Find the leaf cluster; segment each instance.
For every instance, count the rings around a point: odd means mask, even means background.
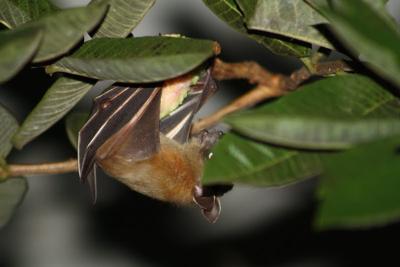
[[[303,61],[312,74],[320,61],[329,61],[329,54],[336,51],[349,60],[354,69],[353,73],[337,73],[303,85],[295,91],[273,101],[266,102],[255,108],[228,116],[224,121],[231,129],[213,150],[214,158],[206,163],[203,183],[238,183],[259,186],[282,186],[313,177],[320,177],[320,183],[316,193],[319,205],[315,225],[322,229],[342,227],[368,227],[393,222],[400,217],[400,196],[395,189],[400,187],[400,168],[398,150],[400,143],[400,101],[397,95],[400,87],[400,29],[385,9],[386,0],[362,0],[358,1],[340,0],[203,0],[204,4],[217,16],[233,28],[259,43],[278,55],[296,57]],[[61,10],[46,0],[2,0],[0,4],[0,22],[8,29],[0,31],[0,83],[7,82],[26,66],[43,67],[49,74],[58,73],[58,77],[37,105],[20,125],[7,110],[0,106],[0,152],[2,173],[7,173],[6,158],[12,147],[21,148],[51,127],[69,112],[99,80],[111,80],[130,84],[158,82],[187,73],[218,54],[218,46],[214,41],[195,39],[179,36],[130,37],[132,31],[154,4],[156,0],[94,0],[86,7]],[[26,181],[21,177],[8,179],[0,184],[0,226],[7,221],[26,191]],[[67,120],[67,132],[72,142],[87,115],[73,113]],[[82,43],[85,35],[92,40]]]

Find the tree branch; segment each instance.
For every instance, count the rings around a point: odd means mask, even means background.
[[[34,164],[12,164],[8,165],[5,169],[0,169],[0,177],[4,178],[20,176],[27,176],[49,174],[60,174],[72,172],[77,172],[78,168],[77,161],[76,159],[68,159],[70,160],[59,162],[46,163]]]
[[[276,97],[282,95],[280,91],[268,86],[262,85],[258,85],[253,89],[249,91],[240,97],[231,102],[231,103],[212,114],[200,120],[193,124],[192,131],[191,129],[192,134],[197,134],[202,130],[210,127],[218,123],[223,118],[227,115],[239,110],[247,108],[267,99]]]
[[[246,79],[251,83],[259,84],[255,88],[236,99],[226,106],[212,114],[194,123],[192,130],[193,135],[204,129],[211,127],[220,121],[226,116],[232,113],[257,104],[263,101],[283,95],[290,91],[297,89],[299,85],[313,76],[325,76],[344,71],[351,71],[350,67],[343,61],[338,61],[326,62],[315,65],[312,74],[305,66],[287,76],[280,74],[275,74],[268,71],[255,62],[227,63],[216,58],[212,76],[218,80],[237,79]]]

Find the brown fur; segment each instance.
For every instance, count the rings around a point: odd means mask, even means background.
[[[178,204],[187,204],[192,202],[194,186],[200,183],[200,179],[202,174],[203,162],[200,152],[200,147],[196,139],[192,142],[182,145],[162,135],[160,137],[161,144],[159,153],[146,160],[139,161],[135,161],[116,156],[114,156],[97,161],[101,168],[107,173],[136,191],[157,199]]]

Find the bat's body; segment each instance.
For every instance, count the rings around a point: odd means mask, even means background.
[[[193,191],[196,185],[199,185],[203,167],[203,156],[200,152],[201,148],[199,142],[196,140],[181,145],[161,134],[160,139],[160,151],[156,154],[148,159],[136,162],[132,162],[123,157],[118,156],[110,157],[104,160],[99,161],[99,166],[110,175],[128,186],[132,189],[154,198],[164,201],[172,202],[178,204],[190,204],[193,200]]]
[[[216,87],[209,70],[200,75],[198,80],[189,75],[165,82],[164,87],[146,88],[113,87],[109,90],[95,99],[95,108],[90,118],[81,130],[79,136],[78,152],[80,176],[83,181],[88,180],[91,187],[94,199],[96,199],[96,165],[100,166],[105,172],[134,190],[153,198],[178,204],[187,204],[193,202],[200,206],[203,213],[209,221],[214,222],[218,217],[220,210],[219,195],[232,187],[222,188],[222,192],[213,192],[212,187],[206,188],[201,187],[201,179],[203,168],[203,161],[209,149],[219,137],[219,132],[205,132],[196,137],[190,138],[190,131],[193,117],[208,97],[215,92]],[[177,97],[179,104],[175,101],[171,106],[168,101],[171,97]]]

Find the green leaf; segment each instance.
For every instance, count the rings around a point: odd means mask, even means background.
[[[0,31],[0,84],[10,79],[20,71],[29,61],[37,50],[42,36],[40,30],[36,28],[27,28],[23,29]]]
[[[362,0],[367,3],[373,7],[378,10],[384,10],[386,7],[388,0]]]
[[[252,33],[248,32],[248,31],[244,24],[244,18],[237,6],[235,0],[203,0],[203,1],[213,13],[230,26],[234,29],[238,31],[247,35],[248,37],[253,39],[263,45],[271,51],[276,54],[285,56],[306,57],[311,55],[311,49],[307,47],[278,39],[276,38],[270,38],[262,34]]]
[[[214,55],[214,50],[218,44],[214,42],[206,40],[175,37],[142,37],[125,39],[111,38],[97,38],[85,43],[77,52],[70,56],[64,58],[47,68],[48,73],[63,72],[104,80],[113,80],[121,82],[127,82],[136,83],[160,81],[181,75],[192,70]]]
[[[16,147],[20,149],[26,144],[45,131],[59,120],[75,106],[88,91],[92,88],[92,84],[79,81],[63,77],[57,80],[47,91],[37,106],[33,110],[25,120],[16,134],[13,139],[13,142]]]
[[[18,123],[16,119],[2,106],[0,104],[0,158],[4,158],[5,159],[11,150],[12,149],[12,145],[11,140],[13,136],[16,132],[18,128]]]
[[[317,227],[321,229],[368,227],[387,224],[396,221],[400,221],[400,195],[398,191],[400,187],[400,156],[398,150],[400,143],[400,136],[367,144],[366,144],[347,151],[345,152],[330,156],[324,161],[325,173],[319,189],[319,194],[322,199],[316,221]]]
[[[213,150],[213,157],[206,162],[204,175],[202,181],[207,184],[224,183],[230,183],[235,182],[260,186],[278,186],[303,180],[303,179],[313,177],[321,173],[321,164],[319,156],[317,153],[304,152],[280,148],[267,145],[244,139],[234,134],[228,133],[221,139]]]
[[[266,104],[259,108],[228,117],[226,121],[237,131],[247,136],[263,141],[297,148],[318,149],[339,149],[346,148],[355,144],[400,133],[400,101],[390,93],[386,91],[371,79],[358,75],[342,75],[321,80],[304,86],[297,91],[285,96],[274,102]]]
[[[387,19],[388,22],[393,23],[393,26],[396,26],[395,21],[388,12],[386,8],[386,7],[388,0],[361,0],[365,3],[379,12],[382,17],[382,18]],[[328,9],[330,8],[330,4],[331,3],[326,0],[303,0],[317,11],[321,13],[323,12],[323,9]]]
[[[94,28],[102,19],[107,9],[107,7],[103,5],[90,5],[92,6],[64,10],[44,17],[30,24],[43,27],[44,31],[44,36],[43,41],[37,54],[35,57],[34,62],[38,62],[48,60],[66,53],[80,41],[82,40],[84,34]]]
[[[125,37],[129,35],[132,31],[139,23],[154,4],[156,0],[94,0],[89,4],[104,3],[108,3],[110,6],[109,10],[103,22],[100,27],[96,32],[95,37]]]
[[[400,40],[400,32],[398,26],[376,9],[377,4],[373,5],[369,4],[365,1],[354,1],[342,0],[332,1],[330,7],[332,8],[327,8],[326,1],[316,0],[307,0],[316,8],[328,19],[336,34],[354,53],[359,54],[361,59],[366,62],[370,68],[394,82],[400,85],[400,52],[399,48]]]
[[[92,84],[70,78],[64,77],[57,80],[47,92],[39,103],[25,120],[20,130],[14,139],[15,146],[21,148],[26,144],[44,132],[58,121],[79,102],[92,87]],[[105,19],[111,21],[112,10],[111,9]],[[123,34],[122,30],[119,34]],[[137,25],[138,21],[135,22]]]
[[[89,118],[89,114],[88,113],[80,112],[76,112],[69,114],[66,119],[66,130],[68,138],[71,143],[75,149],[77,149],[78,135],[80,130]]]
[[[0,19],[4,21],[7,26],[12,27],[37,27],[43,29],[43,39],[33,62],[39,62],[51,59],[66,53],[78,43],[82,39],[84,34],[94,28],[102,19],[107,9],[107,5],[91,5],[87,7],[75,8],[63,10],[59,10],[50,5],[47,1],[6,0],[0,3]]]
[[[10,28],[14,28],[29,21],[36,20],[48,14],[58,11],[59,9],[52,5],[50,1],[44,0],[34,0],[36,1],[28,0],[2,0],[0,3],[0,23],[3,23],[6,27]]]
[[[248,29],[263,31],[280,35],[328,48],[333,48],[329,41],[313,26],[317,24],[326,23],[326,19],[302,0],[286,0],[288,1],[272,0],[267,1],[261,0],[237,0],[238,3],[245,16],[246,25]]]
[[[0,228],[7,224],[18,206],[21,202],[25,195],[27,191],[28,187],[26,179],[22,177],[18,177],[14,178],[10,178],[0,183]]]

